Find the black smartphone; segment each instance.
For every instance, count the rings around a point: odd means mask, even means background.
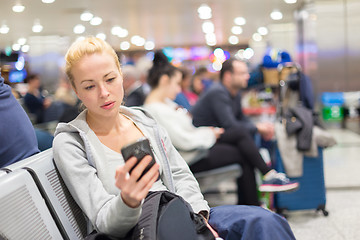
[[[144,139],[128,145],[122,148],[121,152],[125,161],[126,161],[133,156],[137,158],[137,162],[134,167],[130,170],[130,174],[132,171],[146,155],[150,155],[152,158],[151,162],[150,162],[141,175],[138,180],[145,174],[149,171],[149,170],[155,163],[155,159],[153,153],[151,149],[149,140],[145,138]]]

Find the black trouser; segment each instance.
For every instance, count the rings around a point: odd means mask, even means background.
[[[239,127],[236,127],[225,131],[212,148],[210,148],[208,156],[196,162],[189,167],[194,173],[218,168],[237,163],[241,165],[243,173],[237,180],[238,194],[238,204],[253,205],[259,205],[255,174],[254,169],[257,168],[264,175],[272,169],[266,165],[260,154],[259,150],[255,144],[254,140],[247,130]]]

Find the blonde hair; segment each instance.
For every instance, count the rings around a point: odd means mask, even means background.
[[[102,53],[104,52],[109,54],[113,57],[117,67],[121,74],[121,69],[119,60],[118,56],[113,48],[108,43],[103,40],[99,38],[93,37],[88,37],[84,39],[76,41],[71,45],[67,52],[65,56],[66,65],[65,66],[65,70],[66,74],[72,85],[75,89],[74,79],[71,71],[74,65],[84,57],[84,56],[89,55],[96,53]]]

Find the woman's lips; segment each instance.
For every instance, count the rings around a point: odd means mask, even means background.
[[[102,109],[111,109],[115,104],[115,103],[113,100],[112,102],[108,102],[101,106]]]

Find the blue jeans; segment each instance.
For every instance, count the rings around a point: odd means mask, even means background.
[[[210,214],[209,223],[218,233],[224,240],[240,240],[238,239],[247,240],[281,240],[296,239],[286,219],[275,213],[256,206],[234,205],[225,205],[211,208]]]

